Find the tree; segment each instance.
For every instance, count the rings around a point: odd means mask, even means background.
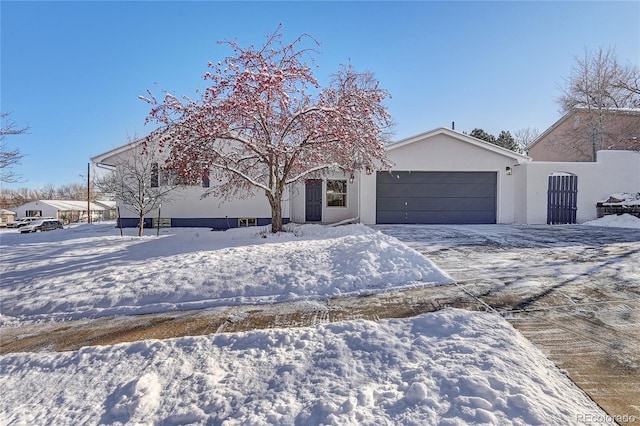
[[[187,176],[199,176],[203,169],[212,171],[212,182],[217,181],[204,195],[215,194],[224,200],[263,191],[271,207],[272,232],[282,231],[282,202],[285,189],[293,183],[339,170],[350,174],[363,169],[373,170],[389,166],[385,158],[384,140],[391,125],[391,117],[382,103],[388,94],[370,72],[358,73],[349,65],[343,66],[334,74],[328,87],[321,88],[305,58],[313,59],[314,50],[300,47],[306,42],[318,43],[308,35],[302,35],[290,44],[283,44],[279,26],[261,48],[244,48],[232,41],[220,42],[231,47],[235,54],[215,64],[209,63],[210,71],[204,75],[204,80],[210,82],[199,100],[179,99],[165,91],[161,103],[151,93],[142,99],[153,105],[148,120],[160,123],[161,143],[170,153],[167,165]]]
[[[537,128],[524,128],[518,130],[514,132],[514,137],[515,141],[519,148],[518,152],[525,153],[530,145],[537,139],[540,134]]]
[[[600,48],[594,52],[586,50],[583,58],[576,57],[569,77],[565,79],[565,86],[562,90],[562,95],[556,100],[564,114],[575,110],[580,116],[570,133],[563,137],[563,142],[558,143],[557,149],[578,151],[586,155],[592,161],[596,160],[596,151],[613,147],[621,141],[626,141],[637,135],[640,125],[633,125],[631,130],[626,124],[619,124],[625,119],[615,115],[620,109],[640,107],[640,91],[638,87],[639,74],[637,67],[624,66],[619,63],[613,48]],[[583,143],[587,140],[588,144]]]
[[[494,142],[497,145],[515,152],[521,152],[519,147],[514,138],[509,131],[502,130]]]
[[[501,131],[497,138],[493,135],[479,128],[474,128],[469,135],[473,137],[493,144],[501,147],[515,152],[522,153],[522,150],[509,131]]]
[[[495,143],[496,139],[495,136],[494,136],[479,128],[475,128],[471,131],[470,136],[471,136],[478,139],[486,141],[491,143]]]
[[[141,141],[130,142],[130,148],[125,155],[121,155],[113,164],[114,170],[110,173],[94,179],[94,185],[103,193],[112,194],[128,208],[135,212],[139,218],[138,229],[138,235],[143,236],[145,215],[159,208],[162,203],[173,201],[179,186],[174,174],[168,172],[160,166],[164,163],[159,155],[159,151],[152,141],[147,139],[145,144]]]
[[[17,176],[10,168],[18,163],[23,156],[17,148],[10,148],[6,142],[5,137],[9,135],[17,135],[25,133],[28,131],[29,127],[17,128],[14,122],[7,119],[10,113],[0,112],[0,120],[2,123],[0,129],[0,182],[6,182],[4,183],[14,182],[17,180]]]

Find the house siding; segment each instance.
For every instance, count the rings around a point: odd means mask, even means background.
[[[240,217],[220,218],[204,218],[171,218],[171,227],[195,227],[210,228],[214,230],[223,230],[237,228]],[[118,223],[118,225],[126,228],[133,227],[137,227],[139,222],[139,218],[127,217],[122,217]],[[256,220],[256,226],[267,226],[271,224],[271,217],[258,217]],[[144,222],[144,228],[153,228],[153,217],[145,217]],[[287,218],[283,218],[283,223],[289,223],[291,219]]]

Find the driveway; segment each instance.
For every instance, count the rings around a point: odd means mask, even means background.
[[[378,230],[396,237],[431,259],[442,269],[448,272],[475,302],[467,302],[469,308],[495,310],[507,319],[602,407],[620,424],[640,424],[640,230],[581,226],[512,226],[502,225],[436,226],[407,226],[375,226]]]

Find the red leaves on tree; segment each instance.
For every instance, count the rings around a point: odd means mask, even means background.
[[[391,126],[391,117],[381,103],[389,94],[381,89],[371,73],[357,73],[349,66],[342,66],[334,76],[329,87],[321,89],[305,59],[313,61],[313,50],[299,47],[305,42],[318,43],[306,34],[289,44],[283,44],[279,27],[261,48],[243,48],[233,41],[223,42],[233,48],[235,55],[216,63],[208,62],[209,71],[202,78],[210,84],[197,101],[186,97],[180,99],[165,91],[161,103],[151,94],[143,99],[153,106],[147,120],[162,124],[160,142],[170,152],[167,165],[186,175],[200,176],[203,169],[211,169],[214,183],[210,191],[227,198],[245,196],[263,189],[272,207],[274,233],[282,229],[280,209],[285,186],[301,179],[337,171],[375,170],[387,165],[383,143],[384,131]]]

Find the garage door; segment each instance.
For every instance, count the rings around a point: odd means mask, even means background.
[[[381,224],[407,223],[412,224],[491,224],[496,223],[497,172],[423,172],[393,171],[391,172],[378,172],[376,190],[376,223]]]

